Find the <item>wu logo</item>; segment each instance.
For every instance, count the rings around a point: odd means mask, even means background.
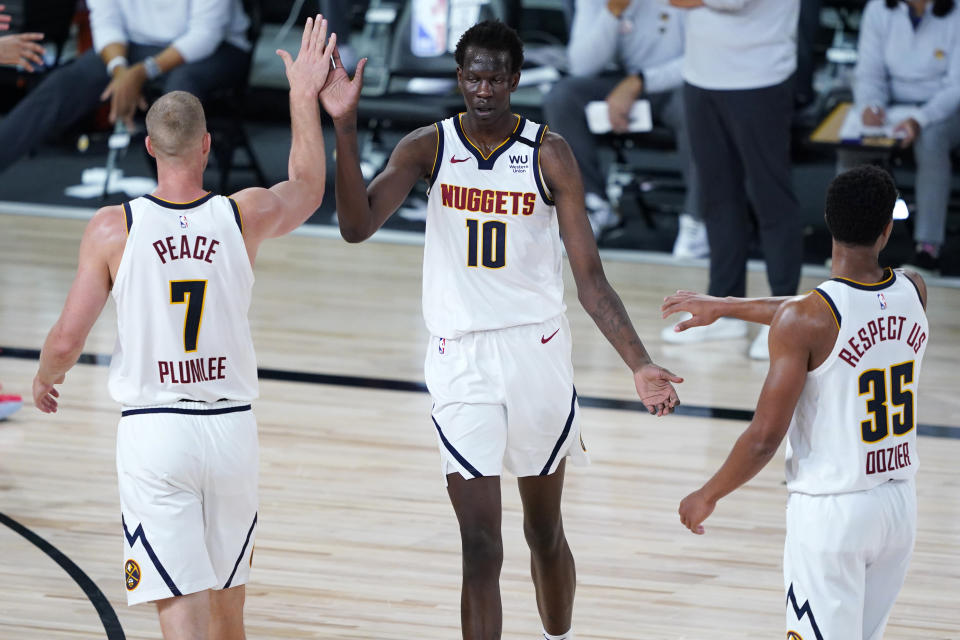
[[[516,164],[524,164],[528,163],[529,156],[525,155],[524,156],[516,155],[512,155],[508,157],[511,165]]]

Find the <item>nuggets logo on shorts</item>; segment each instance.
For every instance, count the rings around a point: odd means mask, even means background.
[[[787,633],[786,640],[803,640],[802,636],[798,633],[794,631],[788,631]]]
[[[132,559],[128,559],[125,564],[124,568],[126,589],[129,591],[136,589],[140,582],[141,578],[141,571],[137,562]]]

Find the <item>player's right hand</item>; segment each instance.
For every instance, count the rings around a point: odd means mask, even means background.
[[[675,331],[682,331],[692,327],[709,325],[716,321],[721,315],[722,299],[707,295],[685,290],[679,290],[674,294],[666,297],[661,307],[662,317],[666,318],[674,313],[683,312],[690,313],[692,317],[678,323],[675,327]]]
[[[682,524],[695,534],[702,535],[705,531],[702,522],[706,520],[712,513],[715,507],[715,502],[712,502],[705,497],[702,488],[690,494],[681,501],[678,511]]]
[[[58,380],[53,384],[48,384],[41,381],[38,374],[33,381],[32,389],[35,406],[44,413],[55,413],[58,408],[58,403],[56,399],[59,397],[59,392],[55,389],[54,384],[58,384],[63,382],[65,376],[60,376]]]
[[[321,105],[334,121],[355,114],[363,84],[363,72],[368,58],[361,59],[358,63],[353,78],[350,78],[341,61],[339,51],[335,49],[333,55],[336,68],[332,69],[320,94]]]
[[[319,14],[314,18],[307,18],[302,37],[300,48],[295,61],[287,51],[278,48],[276,52],[284,62],[285,71],[292,93],[305,93],[314,98],[318,96],[331,70],[331,61],[336,45],[336,33],[327,38],[327,21]]]

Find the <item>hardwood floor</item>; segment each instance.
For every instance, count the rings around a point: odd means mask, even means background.
[[[427,393],[265,380],[255,407],[261,435],[261,506],[246,618],[249,638],[446,639],[459,638],[460,539],[442,482]],[[783,638],[782,552],[785,498],[782,453],[750,484],[721,502],[702,536],[692,536],[678,523],[678,501],[713,472],[747,422],[685,415],[656,419],[637,411],[583,408],[584,435],[594,465],[568,469],[564,521],[578,565],[578,589],[574,625],[579,639]],[[421,382],[426,333],[420,314],[420,247],[378,243],[350,246],[336,239],[297,236],[266,243],[259,257],[251,321],[260,365],[273,369]],[[106,392],[106,366],[80,364],[66,377],[60,414],[48,417],[28,405],[0,426],[0,512],[24,525],[65,554],[102,589],[128,638],[160,638],[153,606],[126,607],[122,578],[122,544],[114,458],[115,427],[120,413]],[[955,595],[960,589],[960,479],[955,470],[960,450],[956,362],[960,361],[960,289],[930,287],[931,344],[925,359],[919,402],[919,422],[946,426],[945,437],[920,437],[920,529],[910,572],[885,636],[897,640],[960,639]],[[747,340],[680,348],[660,342],[659,300],[677,288],[704,288],[704,269],[610,261],[605,267],[656,360],[687,378],[680,391],[684,405],[751,409],[767,367],[746,358]],[[73,276],[82,221],[0,215],[0,346],[37,350],[58,314]],[[0,638],[104,638],[103,624],[87,597],[62,567],[11,528],[0,526]],[[504,639],[538,638],[539,631],[515,481],[504,477]],[[567,293],[578,391],[583,397],[634,399],[631,376],[579,306],[569,278]],[[0,356],[0,378],[6,391],[28,396],[36,361]],[[113,345],[115,316],[110,302],[87,342],[86,352],[109,355]],[[751,293],[765,291],[761,274],[751,273]]]

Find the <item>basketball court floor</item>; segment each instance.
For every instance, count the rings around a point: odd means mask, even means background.
[[[421,249],[414,235],[350,246],[324,229],[265,243],[258,260],[251,320],[261,371],[261,399],[254,404],[261,431],[261,506],[246,612],[249,638],[405,639],[448,640],[459,637],[460,556],[456,523],[444,489],[422,371],[426,334],[420,314]],[[750,418],[767,366],[747,359],[748,339],[683,347],[661,343],[660,301],[677,288],[703,289],[707,281],[704,266],[609,255],[605,267],[655,360],[687,378],[679,390],[683,405],[677,415],[657,419],[640,410],[629,373],[580,307],[567,272],[567,305],[574,336],[574,365],[592,467],[567,469],[564,522],[578,564],[578,587],[574,626],[579,639],[783,638],[784,597],[781,572],[785,498],[782,451],[754,481],[720,503],[703,536],[693,536],[678,523],[677,503],[714,471]],[[153,606],[125,606],[121,529],[113,442],[119,411],[106,392],[106,357],[113,348],[115,318],[111,301],[87,342],[83,362],[66,377],[58,415],[45,415],[28,406],[0,425],[0,640],[160,638]],[[918,397],[920,528],[912,565],[885,637],[894,640],[960,639],[956,595],[960,590],[960,398],[957,393],[960,355],[960,289],[945,281],[929,287],[930,338]],[[0,204],[0,379],[6,391],[29,397],[39,347],[58,314],[73,276],[83,220],[19,215],[19,207]],[[504,477],[504,639],[538,639],[539,629],[514,479]],[[766,292],[762,271],[750,272],[751,294]],[[807,290],[824,278],[822,273],[803,278]]]

